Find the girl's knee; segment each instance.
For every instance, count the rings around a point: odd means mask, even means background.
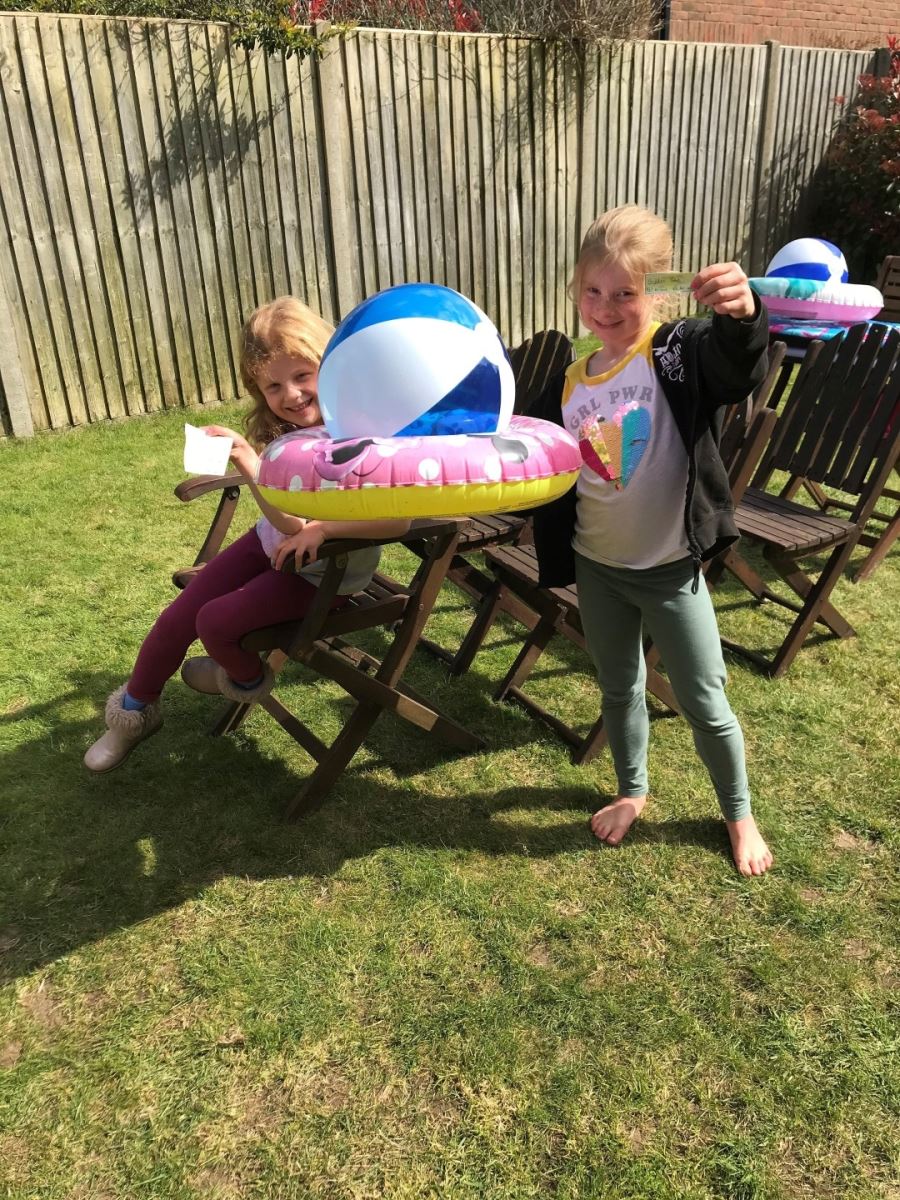
[[[643,682],[627,688],[615,687],[604,689],[601,684],[602,704],[604,711],[616,709],[626,710],[645,706],[645,686]]]
[[[222,602],[227,598],[218,598],[209,601],[199,609],[196,619],[196,632],[198,637],[208,649],[210,642],[231,641],[238,640],[240,634],[236,636],[228,621],[229,605]]]

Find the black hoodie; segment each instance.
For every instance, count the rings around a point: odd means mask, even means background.
[[[718,451],[724,406],[741,402],[763,381],[767,370],[768,316],[757,296],[755,316],[741,320],[718,315],[705,319],[686,319],[661,325],[652,340],[652,363],[688,453],[689,471],[684,507],[685,529],[697,578],[701,563],[715,556],[738,540],[727,474]],[[557,500],[533,510],[535,547],[541,587],[566,587],[575,581],[575,563],[572,542],[575,527],[576,487]],[[527,414],[562,425],[562,400],[565,372],[557,373]]]

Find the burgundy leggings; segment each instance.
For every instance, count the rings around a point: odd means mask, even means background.
[[[145,704],[157,700],[166,682],[179,668],[191,644],[199,637],[209,655],[238,683],[252,682],[261,676],[259,655],[241,648],[239,642],[249,631],[306,615],[318,589],[300,575],[275,571],[264,551],[254,528],[250,530],[210,561],[177,598],[162,612],[141,646],[128,687],[129,695]],[[346,596],[337,596],[332,607],[340,607],[348,601]]]

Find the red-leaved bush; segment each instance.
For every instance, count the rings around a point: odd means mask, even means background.
[[[860,75],[857,94],[850,106],[842,95],[834,102],[843,109],[840,122],[816,181],[817,199],[811,232],[830,239],[844,251],[852,282],[872,282],[882,259],[888,254],[900,254],[900,36],[886,39],[890,55],[887,75]]]

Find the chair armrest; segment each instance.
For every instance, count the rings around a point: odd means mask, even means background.
[[[182,481],[174,490],[176,497],[183,502],[188,502],[208,493],[225,489],[231,487],[238,487],[246,485],[250,482],[248,478],[238,473],[231,473],[224,476],[213,476],[203,475]]]
[[[189,502],[207,493],[220,492],[219,502],[209,528],[193,564],[194,568],[206,565],[219,551],[229,530],[240,496],[240,488],[250,481],[240,473],[232,473],[224,476],[202,475],[182,481],[175,489],[175,496],[183,502]],[[172,578],[178,587],[183,587],[193,571],[176,573]]]
[[[460,532],[467,523],[467,518],[443,518],[438,520],[430,519],[419,519],[412,521],[409,530],[402,534],[397,534],[368,539],[334,539],[323,542],[317,551],[317,559],[330,559],[349,552],[379,546],[423,540],[428,538]],[[281,570],[295,570],[294,562],[295,558],[293,552],[285,559]]]

